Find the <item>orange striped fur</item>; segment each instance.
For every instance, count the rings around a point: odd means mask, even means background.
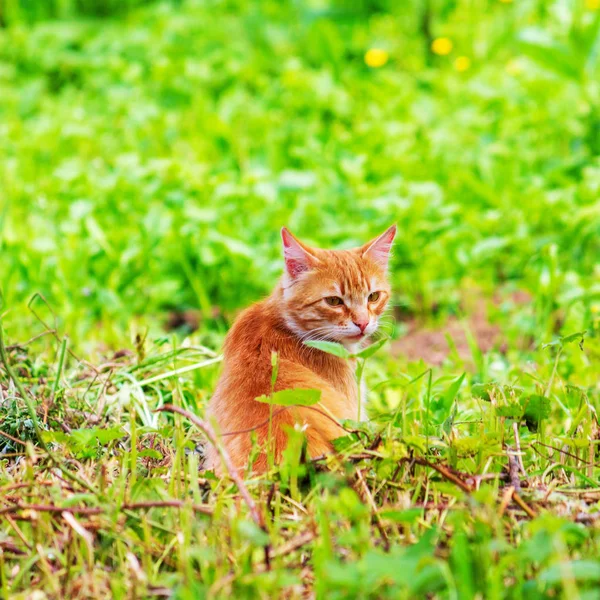
[[[236,320],[225,340],[223,370],[208,409],[208,416],[216,421],[221,433],[244,432],[221,437],[237,468],[264,472],[267,467],[268,404],[256,402],[254,398],[271,392],[271,352],[276,351],[279,357],[279,369],[275,389],[308,388],[321,390],[321,402],[315,408],[297,407],[278,411],[275,406],[272,422],[272,452],[277,463],[287,443],[287,428],[298,424],[305,429],[309,454],[314,457],[330,452],[332,440],[345,434],[335,419],[357,419],[358,395],[353,363],[304,345],[303,341],[314,339],[336,341],[355,351],[377,330],[379,318],[386,308],[390,293],[386,265],[397,227],[393,226],[377,238],[359,248],[337,251],[310,248],[298,240],[286,229],[282,229],[285,264],[284,275],[270,296],[245,310]],[[261,451],[253,466],[247,464],[252,445],[250,430],[256,431]],[[220,462],[214,448],[209,448],[206,467],[220,471]]]

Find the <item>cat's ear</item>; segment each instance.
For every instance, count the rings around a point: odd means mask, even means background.
[[[361,253],[363,257],[368,257],[385,270],[387,268],[392,244],[396,234],[397,228],[395,224],[390,227],[382,234],[361,247]]]
[[[301,273],[309,270],[316,265],[319,261],[310,251],[310,249],[303,244],[296,238],[291,233],[286,227],[281,228],[281,234],[283,245],[286,270],[291,279],[295,279]]]

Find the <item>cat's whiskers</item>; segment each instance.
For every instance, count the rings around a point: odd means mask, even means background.
[[[313,336],[323,334],[331,333],[335,330],[334,326],[328,324],[328,325],[321,326],[310,330],[304,333],[303,335],[299,336],[300,341],[305,342]]]
[[[330,334],[334,332],[335,328],[330,325],[325,325],[308,331],[299,337],[298,339],[300,343],[300,351],[302,355],[310,350],[310,347],[304,343],[308,341],[321,341],[330,340],[331,338]]]

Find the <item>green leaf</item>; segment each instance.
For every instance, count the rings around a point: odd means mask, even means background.
[[[332,440],[332,444],[334,448],[337,452],[341,452],[349,448],[361,440],[360,439],[357,433],[352,433]]]
[[[532,395],[526,398],[522,398],[520,401],[524,409],[524,417],[529,423],[536,428],[543,419],[547,419],[550,415],[550,403],[547,397],[539,395]]]
[[[600,561],[596,560],[574,560],[552,565],[540,573],[537,578],[539,582],[551,585],[555,585],[559,584],[567,577],[571,577],[578,581],[583,581],[600,583]]]
[[[158,451],[154,449],[147,448],[139,452],[138,456],[141,457],[146,457],[158,460],[162,460],[164,458],[162,454]]]
[[[420,508],[408,508],[410,509],[398,510],[385,510],[378,513],[383,518],[389,519],[395,522],[400,523],[412,523],[422,515],[423,510]]]
[[[521,419],[524,413],[523,407],[521,405],[512,403],[514,404],[504,406],[500,406],[496,408],[496,412],[497,416],[502,417],[513,419]]]
[[[544,349],[551,347],[558,346],[562,345],[560,339],[556,339],[552,341],[544,344],[542,346],[543,350]]]
[[[555,346],[559,346],[561,348],[567,344],[579,341],[579,347],[583,350],[584,337],[587,331],[588,330],[583,331],[574,333],[566,336],[562,336],[550,342],[543,345],[542,348],[546,348]]]
[[[457,413],[457,403],[454,403],[451,411],[448,417],[443,421],[442,426],[442,430],[446,435],[450,435]]]
[[[73,429],[68,436],[61,432],[56,432],[46,431],[42,433],[46,442],[54,442],[66,444],[74,448],[84,448],[96,442],[102,445],[106,445],[112,441],[125,437],[125,433],[121,427],[115,427],[106,429],[99,428],[81,429]]]
[[[489,392],[491,385],[489,384],[483,384],[479,383],[471,385],[471,391],[473,395],[480,398],[485,401],[489,402],[491,400]]]
[[[322,351],[339,357],[347,359],[352,357],[352,355],[344,346],[340,344],[335,342],[323,341],[308,341],[304,343],[305,345]]]
[[[359,357],[365,359],[369,358],[373,355],[387,342],[388,338],[384,338],[377,341],[371,345],[359,351],[352,355],[354,357]]]
[[[446,410],[449,410],[464,380],[466,374],[464,373],[459,377],[450,385],[446,391],[443,396],[443,405]]]
[[[56,431],[41,431],[42,440],[46,443],[51,443],[68,444],[70,440],[68,435],[62,432]]]
[[[321,397],[321,390],[311,389],[295,388],[293,389],[288,389],[275,392],[272,397],[264,395],[258,396],[255,400],[262,403],[284,406],[310,406],[319,402]]]
[[[121,427],[114,427],[107,429],[95,428],[93,434],[100,445],[106,445],[112,441],[125,437],[126,435]]]
[[[578,341],[580,349],[583,351],[584,337],[586,330],[582,331],[571,334],[567,336],[562,337],[561,340],[562,346],[573,342]]]
[[[519,38],[519,44],[522,52],[541,66],[546,69],[560,75],[576,80],[580,79],[582,71],[582,65],[577,56],[573,53],[569,47],[556,41],[544,30],[537,28],[527,28],[520,33]]]
[[[561,337],[561,341],[563,344],[570,343],[579,339],[583,340],[584,335],[587,331],[585,329],[584,331],[578,332],[565,336]]]
[[[269,543],[269,537],[254,521],[239,520],[237,524],[237,530],[240,536],[253,545],[263,547]]]
[[[478,435],[476,436],[467,436],[454,439],[451,445],[459,457],[463,458],[473,456],[483,448],[490,445],[485,437]]]
[[[92,494],[88,494],[80,493],[78,494],[74,494],[70,496],[67,496],[62,500],[61,505],[63,507],[68,507],[77,506],[88,503],[93,506],[97,504],[98,498]]]

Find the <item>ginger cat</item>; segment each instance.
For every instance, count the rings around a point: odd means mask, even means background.
[[[339,342],[354,351],[377,329],[379,318],[386,308],[390,293],[387,272],[388,258],[397,227],[393,225],[381,235],[358,249],[335,251],[311,248],[298,240],[285,228],[281,230],[286,270],[271,296],[245,310],[236,320],[225,340],[223,370],[208,409],[208,416],[216,421],[223,436],[222,441],[237,468],[263,472],[267,469],[267,452],[269,405],[255,401],[256,397],[271,393],[271,352],[276,351],[280,359],[275,391],[296,388],[317,389],[321,391],[321,402],[312,407],[273,408],[271,441],[275,462],[279,461],[287,441],[286,429],[297,424],[304,426],[310,457],[316,457],[332,451],[331,441],[346,433],[326,412],[338,419],[357,419],[358,397],[354,363],[303,345],[306,340],[327,340]],[[262,451],[253,465],[248,465],[252,431],[256,431]],[[220,471],[220,460],[215,448],[209,447],[206,467]]]

